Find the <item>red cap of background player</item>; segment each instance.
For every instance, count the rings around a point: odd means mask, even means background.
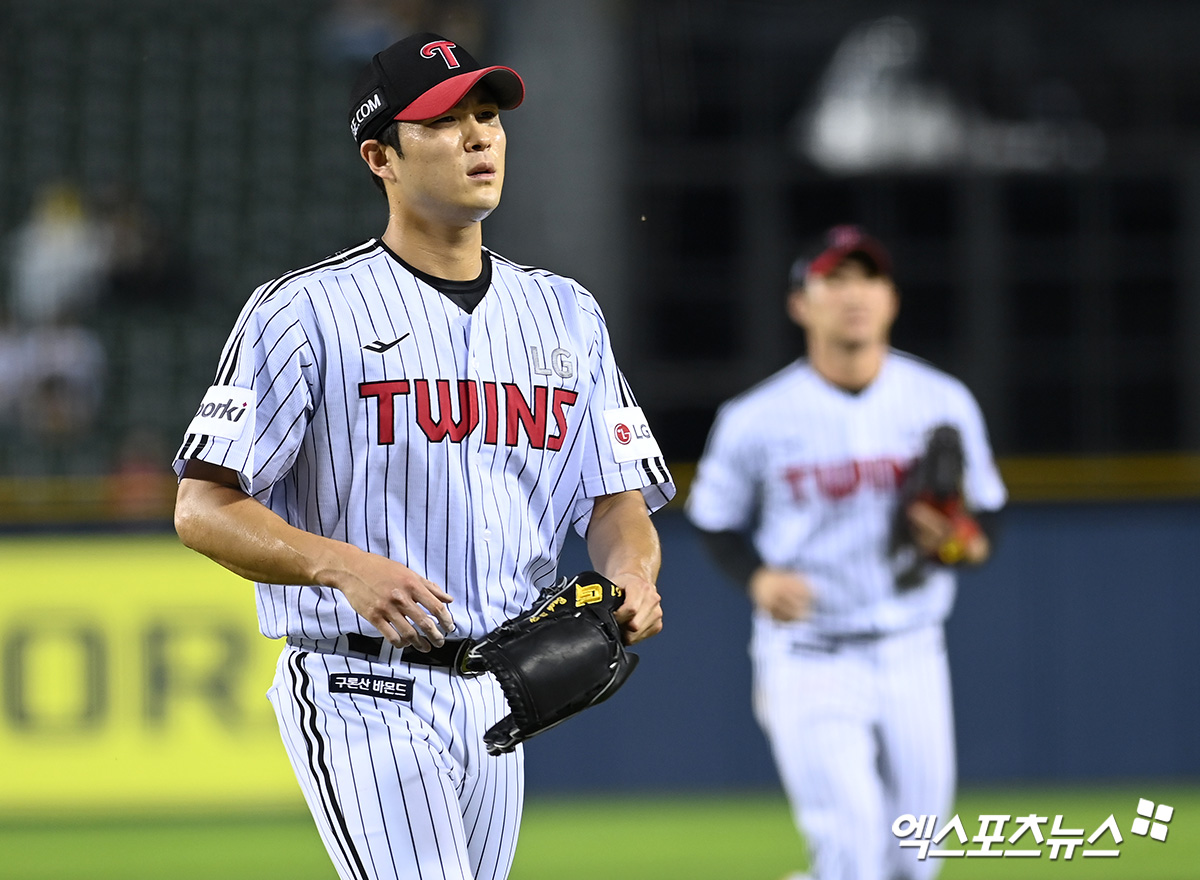
[[[433,33],[423,33],[410,36],[377,53],[359,75],[352,90],[349,120],[351,134],[359,144],[380,134],[394,120],[419,121],[441,115],[455,106],[480,81],[485,80],[501,110],[516,108],[524,98],[524,85],[520,76],[511,68],[499,66],[481,67],[462,46]]]
[[[808,277],[827,275],[853,254],[864,257],[880,275],[892,275],[892,264],[890,255],[883,245],[861,227],[847,224],[833,227],[825,234],[822,244],[815,254],[804,256],[796,260],[790,271],[790,281],[793,287],[803,286]]]

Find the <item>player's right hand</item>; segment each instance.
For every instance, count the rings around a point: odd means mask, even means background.
[[[804,619],[810,615],[812,603],[812,590],[805,578],[791,570],[763,565],[750,576],[749,593],[756,606],[770,614],[773,619],[781,621],[794,621]]]
[[[980,564],[988,558],[990,549],[989,542],[975,520],[961,508],[949,514],[924,501],[916,500],[908,508],[906,512],[914,540],[919,548],[930,558],[939,560],[945,564],[964,562],[971,564]]]
[[[360,550],[342,570],[331,573],[324,582],[340,590],[357,613],[370,622],[390,643],[399,648],[411,646],[423,651],[444,645],[445,635],[456,628],[447,606],[453,598],[437,585],[394,560]]]

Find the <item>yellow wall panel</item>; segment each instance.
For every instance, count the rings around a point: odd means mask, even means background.
[[[0,813],[65,809],[191,807],[209,805],[299,803],[298,794],[266,695],[281,645],[258,634],[252,585],[180,545],[173,536],[0,537]]]

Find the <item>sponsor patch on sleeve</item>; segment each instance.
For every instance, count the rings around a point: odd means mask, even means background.
[[[603,411],[604,418],[615,461],[621,463],[646,458],[661,457],[661,452],[647,421],[640,407],[624,407]]]
[[[194,417],[186,430],[186,434],[198,434],[233,440],[240,438],[248,425],[254,421],[254,391],[234,386],[212,386],[207,391]]]

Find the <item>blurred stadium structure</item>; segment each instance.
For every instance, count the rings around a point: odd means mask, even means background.
[[[1200,93],[1188,41],[1200,28],[1197,8],[1165,4],[1001,3],[813,4],[657,4],[651,19],[658,64],[643,71],[639,191],[655,216],[639,254],[653,321],[643,338],[651,408],[672,407],[670,444],[682,450],[707,418],[712,398],[744,386],[789,356],[793,344],[778,321],[778,295],[792,249],[830,217],[857,218],[894,243],[903,304],[895,342],[964,377],[982,400],[999,454],[1126,452],[1200,447],[1200,371],[1193,343],[1200,331],[1196,138],[1200,121]],[[925,118],[926,150],[906,155],[874,119],[865,143],[852,107],[885,111],[914,138],[919,132],[905,117]]]
[[[904,302],[896,343],[965,378],[982,400],[1001,456],[1200,451],[1200,59],[1194,51],[1200,7],[1157,0],[1142,2],[920,0],[903,4],[688,0],[578,0],[568,17],[549,1],[335,4],[333,0],[44,0],[36,4],[0,1],[0,235],[10,242],[45,185],[69,180],[111,224],[117,199],[132,200],[174,266],[135,296],[102,298],[86,319],[104,345],[103,397],[94,426],[53,454],[13,416],[21,358],[12,356],[0,386],[0,475],[153,473],[163,466],[212,372],[218,348],[240,305],[258,283],[376,233],[384,225],[383,202],[366,180],[343,123],[346,85],[358,57],[394,29],[451,9],[487,59],[510,62],[527,76],[529,100],[507,120],[512,146],[506,203],[488,223],[487,241],[513,260],[560,267],[596,291],[614,325],[623,363],[672,460],[695,459],[716,405],[797,354],[799,339],[781,319],[782,282],[797,245],[834,221],[857,219],[894,244]],[[374,8],[378,16],[355,34],[336,15],[343,7]]]

